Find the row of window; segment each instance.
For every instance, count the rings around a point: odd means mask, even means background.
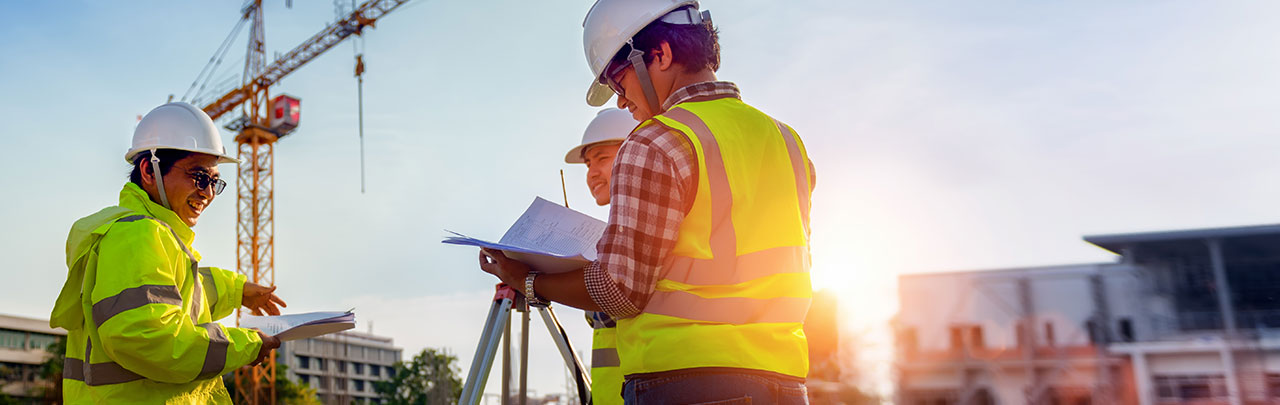
[[[949,327],[950,349],[959,350],[965,347],[981,349],[986,347],[982,325],[958,325]],[[918,351],[918,342],[915,328],[905,328],[898,333],[897,344],[905,351],[909,353]],[[1126,318],[1121,318],[1117,323],[1117,329],[1112,335],[1122,342],[1134,342],[1134,334],[1132,322]],[[1054,324],[1046,321],[1043,326],[1042,340],[1040,346],[1052,347],[1057,345],[1057,341]],[[1102,338],[1103,334],[1094,321],[1090,320],[1084,326],[1091,344],[1099,343]],[[1027,344],[1028,340],[1024,328],[1018,327],[1016,331],[1016,338],[1017,346],[1021,347]]]
[[[288,343],[296,345],[296,350],[306,352],[318,353],[324,355],[330,355],[347,358],[388,362],[393,362],[399,360],[399,351],[364,346],[356,344],[348,344],[312,339],[306,339]]]
[[[58,336],[7,329],[0,329],[0,348],[4,348],[22,350],[43,350],[58,339]]]
[[[334,367],[338,373],[346,373],[350,372],[355,375],[367,375],[375,377],[380,377],[384,374],[391,377],[394,373],[394,369],[389,366],[383,366],[379,365],[328,359],[316,357],[297,355],[298,364],[298,368],[304,370],[311,370],[328,371],[330,367]]]
[[[374,380],[350,379],[338,377],[299,375],[299,380],[302,384],[314,386],[321,389],[328,390],[340,391],[344,391],[356,393],[374,393]]]

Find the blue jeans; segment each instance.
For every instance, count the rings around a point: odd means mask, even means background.
[[[623,389],[623,397],[626,405],[675,404],[791,404],[808,405],[807,392],[804,383],[754,374],[716,371],[718,372],[694,372],[674,376],[654,377],[628,378]]]

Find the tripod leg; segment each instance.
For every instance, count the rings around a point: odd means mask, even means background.
[[[503,352],[502,390],[502,398],[500,402],[501,405],[511,405],[512,401],[510,384],[512,376],[512,349],[511,345],[512,339],[512,327],[510,317],[508,317],[504,323]]]
[[[522,313],[521,347],[520,376],[519,386],[520,390],[518,405],[527,405],[527,389],[528,357],[529,331],[530,319],[529,308],[526,304]]]
[[[592,393],[590,389],[591,385],[590,373],[584,366],[581,360],[574,352],[566,332],[549,305],[545,307],[539,307],[539,312],[550,334],[560,351],[567,367],[573,370],[578,387],[581,404],[589,404]]]
[[[498,343],[503,329],[510,315],[512,301],[511,297],[502,297],[503,293],[500,287],[498,295],[494,300],[485,323],[483,331],[471,364],[467,379],[464,384],[459,404],[468,405],[478,404],[482,397],[484,388],[495,357]]]

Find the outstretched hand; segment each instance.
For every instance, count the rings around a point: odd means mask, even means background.
[[[279,307],[287,307],[287,305],[281,298],[274,294],[277,286],[266,287],[250,282],[246,282],[243,289],[242,300],[242,304],[251,310],[253,314],[260,316],[265,314],[272,315],[280,315]]]

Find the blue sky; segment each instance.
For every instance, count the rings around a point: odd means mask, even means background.
[[[738,83],[747,102],[792,125],[803,137],[819,173],[813,213],[814,285],[840,290],[850,330],[871,330],[866,374],[884,375],[885,323],[896,309],[895,277],[903,273],[1105,261],[1113,258],[1079,240],[1086,234],[1276,223],[1278,164],[1280,29],[1270,18],[1280,6],[1264,2],[918,2],[704,0],[721,29],[723,65],[718,77]],[[601,218],[608,212],[591,204],[582,167],[561,163],[596,110],[582,102],[590,78],[581,49],[581,25],[589,0],[548,2],[415,0],[378,23],[365,37],[365,138],[368,191],[361,195],[352,44],[343,43],[287,77],[272,89],[302,98],[302,125],[276,148],[276,278],[293,311],[349,309],[412,353],[423,347],[447,347],[468,363],[495,279],[478,271],[474,250],[439,244],[444,228],[496,239],[535,197],[561,200],[559,170],[564,169],[571,206]],[[138,115],[185,91],[238,19],[239,2],[7,2],[0,9],[0,87],[8,96],[0,104],[0,187],[8,191],[0,209],[0,254],[10,286],[0,291],[0,313],[45,317],[65,273],[62,242],[72,221],[113,203],[129,169],[122,159]],[[267,55],[286,52],[334,20],[332,1],[266,2]],[[227,191],[201,217],[196,242],[208,265],[234,268],[234,191]],[[564,379],[545,333],[534,331],[534,387],[543,393],[561,390]],[[589,333],[574,309],[560,312],[580,348],[589,344]],[[219,78],[241,71],[244,33],[225,59]]]

